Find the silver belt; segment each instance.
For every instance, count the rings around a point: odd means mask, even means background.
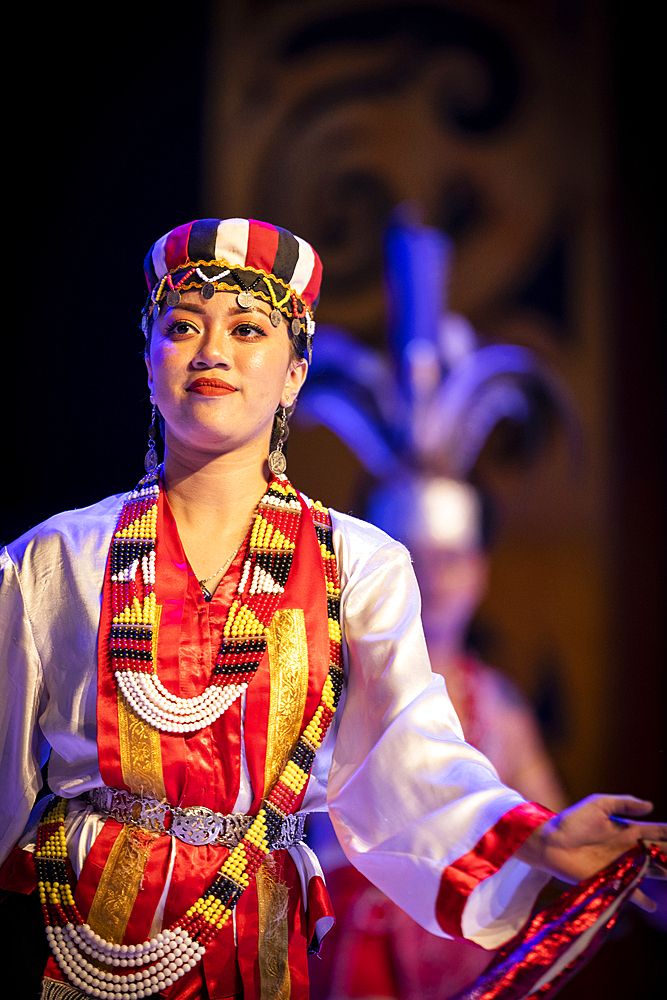
[[[140,796],[123,789],[104,786],[88,791],[87,797],[96,810],[122,823],[129,823],[149,830],[176,837],[185,843],[196,846],[207,844],[214,844],[233,848],[242,840],[256,818],[245,814],[221,814],[202,806],[175,807],[151,797]],[[287,815],[283,820],[278,838],[274,842],[272,849],[286,849],[295,845],[303,839],[306,815]]]

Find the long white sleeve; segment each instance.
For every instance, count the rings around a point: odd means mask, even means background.
[[[493,767],[482,754],[465,742],[442,678],[431,674],[420,618],[419,594],[407,549],[369,526],[334,512],[334,545],[341,570],[341,610],[349,672],[346,698],[334,748],[328,788],[329,812],[347,858],[365,875],[428,930],[443,935],[435,911],[445,869],[472,850],[505,815],[526,801],[500,782]],[[528,916],[535,897],[548,878],[513,859],[504,860],[498,872],[480,882],[467,898],[462,923],[463,934],[491,948],[514,934]]]
[[[42,666],[35,644],[31,623],[25,608],[16,568],[4,549],[0,554],[0,688],[2,695],[0,706],[0,757],[2,764],[0,779],[0,863],[4,860],[24,828],[35,798],[42,784],[40,770],[48,754],[48,746],[39,727],[38,720],[45,703],[45,690]]]
[[[119,497],[111,497],[92,507],[56,515],[8,546],[0,555],[2,582],[0,589],[0,856],[4,860],[24,829],[41,782],[40,769],[51,747],[49,782],[54,792],[70,798],[102,783],[97,756],[96,719],[97,638],[104,571],[112,532],[121,506]]]

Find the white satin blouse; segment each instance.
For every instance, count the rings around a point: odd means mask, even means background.
[[[444,935],[436,919],[436,901],[444,868],[470,851],[504,814],[525,800],[500,782],[491,763],[465,741],[441,676],[431,674],[420,618],[419,594],[407,549],[373,526],[332,510],[333,540],[341,580],[341,617],[347,683],[333,725],[315,761],[302,808],[306,812],[328,809],[341,844],[351,863],[429,931]],[[0,844],[2,861],[24,833],[41,780],[40,769],[50,751],[49,784],[55,793],[71,799],[101,784],[96,739],[97,641],[103,579],[111,538],[125,495],[118,495],[87,508],[58,514],[0,551]],[[518,932],[548,877],[511,857],[493,875],[482,880],[468,897],[461,924],[465,937],[494,949]],[[80,866],[101,823],[97,816],[85,823],[75,808],[70,819],[76,867]],[[235,810],[244,812],[252,798],[247,770]],[[297,852],[296,862],[305,879],[313,871],[307,852]]]

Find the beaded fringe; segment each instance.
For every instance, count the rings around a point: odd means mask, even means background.
[[[71,985],[67,984],[45,977],[42,979],[42,990],[40,996],[40,1000],[85,1000],[86,995]]]

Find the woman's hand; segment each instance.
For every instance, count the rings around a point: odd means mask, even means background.
[[[608,865],[642,840],[654,841],[667,851],[667,824],[639,822],[629,817],[643,817],[652,811],[652,803],[626,795],[592,795],[558,814],[536,829],[516,853],[517,858],[566,882],[575,883],[590,877]],[[639,905],[652,911],[656,905],[637,889],[631,898]]]

